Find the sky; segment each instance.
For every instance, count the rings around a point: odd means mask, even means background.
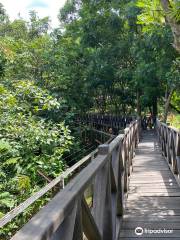
[[[59,12],[59,9],[62,8],[66,0],[0,0],[0,3],[2,3],[8,14],[11,20],[14,20],[18,15],[20,12],[20,16],[26,20],[28,20],[28,14],[30,10],[35,10],[38,14],[39,17],[44,17],[49,16],[51,20],[51,26],[54,27],[58,27],[59,23],[57,16]]]

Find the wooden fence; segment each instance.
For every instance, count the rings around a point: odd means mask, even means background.
[[[163,123],[158,120],[156,122],[156,128],[158,135],[159,140],[162,151],[163,154],[166,159],[167,160],[172,171],[177,178],[177,179],[180,184],[179,174],[180,176],[180,131],[177,130],[177,129],[170,127]]]
[[[134,153],[135,148],[139,140],[140,124],[140,120],[135,120],[129,127],[125,129],[125,133],[119,135],[109,144],[104,144],[99,146],[98,153],[91,163],[85,168],[61,191],[43,208],[18,232],[14,236],[12,240],[67,240],[80,240],[84,239],[93,240],[113,240],[117,238],[117,234],[119,230],[120,223],[124,208],[124,195],[128,188],[128,181],[131,170]],[[85,199],[85,191],[90,188],[92,189],[92,194],[90,199]]]
[[[97,148],[81,159],[70,167],[66,169],[63,173],[56,178],[54,179],[26,200],[6,214],[1,218],[0,219],[0,228],[4,227],[4,226],[10,222],[15,218],[21,213],[22,213],[30,206],[43,196],[49,191],[55,188],[59,189],[63,189],[68,182],[75,176],[85,167],[97,156],[98,152],[98,148]],[[92,130],[94,131],[93,136],[97,139],[104,141],[106,141],[102,143],[109,144],[115,137],[116,136],[110,134],[104,133],[97,130]]]
[[[120,132],[118,131],[127,127],[126,126],[132,122],[136,119],[135,117],[125,116],[104,115],[101,114],[87,114],[83,115],[80,115],[76,117],[76,119],[77,123],[82,124],[86,124],[90,126],[92,130],[94,127],[95,129],[100,130],[104,132],[109,132],[110,127],[112,132],[112,133],[116,135]]]

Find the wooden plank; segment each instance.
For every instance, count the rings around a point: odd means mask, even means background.
[[[117,190],[117,183],[118,185],[117,179],[118,181],[117,176],[115,179],[114,169],[113,171],[112,164],[110,164],[110,171],[111,175],[110,173],[111,177],[111,188],[113,192],[116,192]]]
[[[95,220],[97,226],[102,237],[103,237],[104,225],[104,213],[105,209],[106,191],[106,186],[108,182],[108,165],[106,162],[106,164],[99,172],[95,178],[94,183],[93,203],[93,205],[92,214]]]
[[[159,160],[158,158],[156,159],[150,159],[152,158],[146,159],[145,156],[143,156],[142,160],[139,160],[133,159],[134,161],[134,165],[136,166],[151,165],[166,165],[167,167],[167,164],[165,160]]]
[[[119,234],[120,239],[125,237],[126,238],[137,238],[137,237],[141,239],[142,238],[159,238],[164,239],[166,237],[170,239],[177,238],[179,238],[180,234],[180,230],[166,229],[156,229],[156,227],[153,229],[143,229],[143,234],[138,236],[135,232],[135,230],[124,230],[120,231],[120,236]],[[158,232],[153,233],[152,234],[152,230],[157,231],[159,231],[159,234]],[[148,230],[151,231],[151,232],[148,232]]]
[[[134,221],[138,222],[151,221],[160,221],[164,222],[162,221],[175,222],[179,222],[180,225],[180,216],[146,216],[134,215],[128,214],[130,215],[125,214],[123,218],[123,220]]]
[[[179,202],[173,201],[174,200],[167,202],[161,203],[153,202],[149,201],[149,205],[147,201],[140,201],[135,199],[135,201],[134,202],[130,201],[129,200],[127,204],[126,202],[126,207],[131,208],[129,207],[136,208],[145,208],[149,207],[150,203],[151,205],[151,209],[155,208],[166,209],[179,209],[180,207],[180,206]]]
[[[156,239],[152,238],[151,239],[157,240],[155,239],[167,240],[172,240],[170,239],[175,240],[179,240],[179,236],[178,238],[174,237],[173,238],[169,237],[170,238],[166,237],[168,238],[165,237],[161,238],[162,237],[158,238],[159,237],[155,238]],[[122,240],[137,240],[140,238],[138,237],[139,238],[133,237],[134,238],[124,237],[120,238],[120,237],[117,239]],[[144,237],[141,237],[141,240],[146,240],[149,238]]]
[[[172,185],[172,184],[176,184],[178,183],[174,181],[164,180],[163,182],[163,179],[156,179],[158,180],[155,179],[151,179],[151,183],[157,184],[161,183],[164,184],[162,183]],[[130,184],[136,183],[135,184],[141,183],[139,184],[149,183],[148,179],[141,179],[143,180],[139,179],[133,179],[135,180],[130,180]]]
[[[73,238],[70,239],[74,240],[83,240],[83,233],[82,218],[82,214],[81,201],[82,197],[78,197],[80,198],[77,201],[77,208],[75,222],[73,228],[74,226]],[[64,235],[62,235],[62,238],[64,238]],[[59,240],[61,238],[57,239]]]
[[[167,222],[155,221],[147,221],[147,220],[143,222],[142,221],[140,226],[143,228],[152,228],[152,229],[156,227],[157,228],[164,228],[168,229],[166,228],[173,229],[179,229],[180,231],[180,223],[178,222],[171,222],[165,221]],[[134,229],[138,226],[139,226],[137,222],[135,221],[126,221],[124,220],[122,224],[122,229]]]
[[[91,214],[89,207],[88,207],[86,202],[83,197],[82,204],[82,217],[83,229],[85,234],[88,239],[89,240],[100,240],[102,239],[99,231],[92,215]]]
[[[105,209],[103,217],[104,224],[103,235],[103,240],[114,240],[114,236],[116,229],[115,231],[116,223],[116,212],[115,203],[115,199],[114,192],[111,196],[111,177],[110,166],[108,168],[107,179],[106,190],[105,205]],[[109,160],[109,166],[110,164],[111,166],[111,162]],[[113,208],[111,207],[114,206]],[[113,211],[114,209],[114,213]],[[114,233],[113,231],[114,229]]]
[[[150,191],[154,189],[155,191],[162,190],[171,190],[175,189],[175,190],[179,191],[179,189],[178,185],[166,185],[168,186],[164,185],[165,184],[159,186],[151,184],[143,184],[141,185],[130,185],[129,189],[132,190],[136,189],[137,190],[141,190],[145,191],[148,190]]]
[[[125,213],[121,227],[119,239],[139,239],[134,231],[137,226],[141,226],[144,228],[149,228],[153,229],[160,228],[171,228],[174,230],[171,236],[168,236],[164,234],[142,234],[141,239],[151,238],[152,239],[180,239],[180,189],[173,174],[170,170],[167,162],[161,154],[160,150],[157,146],[155,137],[152,132],[146,132],[146,135],[136,151],[136,155],[134,159],[133,170],[132,174],[130,178],[130,183],[127,201],[125,204]]]
[[[175,181],[169,178],[164,178],[160,176],[158,177],[157,175],[156,177],[152,177],[152,178],[151,182],[156,183],[160,182],[169,183],[175,183]],[[149,182],[147,178],[148,178],[148,176],[146,177],[139,177],[135,178],[135,177],[131,179],[130,178],[130,182]]]
[[[164,193],[166,192],[162,193],[163,192],[159,193],[161,192],[138,192],[136,193],[129,193],[128,198],[128,199],[132,199],[146,196],[151,197],[158,197],[156,196],[161,197],[167,197],[165,196],[175,197],[179,196],[180,198],[180,192],[168,192]]]
[[[128,194],[135,193],[139,194],[140,192],[141,196],[144,192],[145,194],[148,193],[153,193],[151,194],[156,193],[156,194],[161,193],[159,194],[163,193],[180,193],[180,189],[178,188],[168,188],[170,189],[164,188],[166,187],[159,189],[161,188],[141,188],[143,187],[139,188],[141,187],[137,188],[138,187],[133,188],[131,187],[128,193]]]
[[[141,172],[142,173],[137,173],[133,172],[133,175],[132,173],[131,179],[135,178],[144,177],[152,177],[150,176],[155,177],[161,177],[170,179],[175,180],[172,174],[169,172],[164,173],[159,171],[160,172],[152,172],[144,171],[143,173]]]
[[[138,165],[133,164],[133,173],[141,173],[145,171],[146,172],[163,172],[161,173],[165,172],[163,173],[169,172],[169,166],[168,168],[167,164],[163,163],[165,164],[150,165],[142,166],[141,165],[137,166]]]
[[[162,162],[166,162],[165,158],[163,158],[165,157],[161,155],[163,154],[153,154],[153,150],[152,149],[148,155],[146,152],[148,150],[138,150],[140,151],[138,155],[138,153],[136,153],[136,157],[135,155],[134,160],[136,163],[146,162],[144,163],[148,162],[152,162],[157,163]]]
[[[138,172],[136,173],[141,172],[147,172],[147,173],[152,171],[156,171],[157,173],[157,171],[162,172],[169,171],[169,167],[165,164],[163,165],[149,165],[141,166],[141,165],[139,166],[133,165],[133,171],[134,173]]]
[[[180,204],[180,197],[160,197],[156,196],[158,197],[153,198],[155,197],[142,197],[137,201],[139,202],[143,202],[141,201],[146,202],[150,204],[153,203],[164,204],[168,202],[170,202],[175,203],[175,202]],[[135,200],[128,200],[128,202],[135,202]]]
[[[130,214],[133,215],[137,215],[139,214],[141,216],[166,216],[164,215],[171,216],[176,216],[174,215],[179,216],[180,214],[180,207],[177,209],[171,209],[173,210],[160,208],[159,209],[157,208],[138,208],[140,209],[134,208],[126,208],[125,214],[130,215]]]
[[[178,188],[179,186],[178,187],[177,183],[170,184],[158,183],[158,186],[160,187],[157,187],[157,184],[144,182],[145,183],[132,183],[130,184],[130,188],[134,188],[135,187],[140,188],[138,187],[146,188],[150,188],[150,189],[154,187],[152,186],[156,186],[153,188],[157,189],[156,188],[168,188],[166,189],[171,188]]]
[[[175,179],[170,176],[166,175],[168,176],[156,175],[150,175],[146,174],[148,175],[142,175],[136,176],[138,175],[133,175],[130,180],[130,181],[134,182],[132,181],[138,181],[140,180],[145,181],[143,180],[150,181],[146,178],[150,178],[154,181],[155,180],[159,180],[157,181],[162,180],[164,180],[164,182],[172,182],[174,181],[175,183]]]
[[[170,170],[168,166],[167,165],[167,164],[150,165],[149,163],[149,165],[139,166],[133,165],[133,175],[143,174],[147,173],[148,174],[158,174],[156,173],[167,174],[173,176],[173,174],[168,170]]]
[[[57,229],[53,235],[52,233],[52,240],[58,240],[63,238],[65,240],[71,240],[73,239],[74,227],[75,221],[77,210],[77,202],[75,202],[71,212],[68,215],[68,216]],[[31,238],[34,234],[34,238],[31,239],[36,239],[37,236],[36,235],[37,233],[35,229],[34,230],[33,234],[31,231]],[[20,234],[19,234],[18,239],[22,239],[20,238],[24,236]],[[42,237],[41,235],[41,239],[44,239],[43,235]],[[27,239],[29,236],[30,235],[27,235]],[[41,226],[38,227],[41,228]],[[14,238],[13,236],[12,240]],[[47,231],[49,230],[48,228]]]
[[[170,238],[166,237],[168,238],[165,237],[161,238],[162,237],[158,238],[159,237],[155,238],[156,239],[152,238],[151,239],[157,240],[155,239],[167,240],[172,240],[170,239],[175,240],[179,240],[179,236],[178,238],[174,237],[173,238],[169,237]],[[120,238],[120,237],[117,239],[122,240],[137,240],[140,238],[138,237],[139,238],[133,237],[134,238],[124,237]],[[141,237],[141,240],[146,240],[149,238],[144,237]]]

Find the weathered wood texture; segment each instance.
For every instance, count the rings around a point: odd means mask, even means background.
[[[158,145],[158,139],[155,130],[146,131],[142,134],[142,138],[136,151],[136,155],[133,161],[133,171],[130,178],[129,190],[127,199],[125,203],[125,212],[119,234],[119,240],[133,240],[141,238],[142,239],[180,239],[180,188],[174,176],[179,170],[177,162],[178,160],[179,132],[172,130],[162,123],[158,122],[157,125],[157,130],[160,142]],[[137,227],[141,227],[143,230],[143,235],[138,235],[134,232]],[[168,164],[169,162],[172,166],[173,172],[170,169]],[[159,230],[159,232],[152,232],[147,230]],[[173,231],[167,232],[163,231],[164,229]],[[164,156],[162,156],[162,151],[163,151]],[[163,147],[161,152],[161,145]],[[168,162],[166,160],[167,157]]]
[[[12,240],[62,240],[82,239],[84,234],[90,240],[113,240],[117,238],[117,228],[120,219],[124,211],[124,193],[128,188],[129,175],[130,175],[132,167],[132,159],[134,155],[135,148],[139,140],[140,124],[140,120],[132,122],[124,134],[119,135],[109,144],[104,144],[99,146],[98,153],[92,162],[85,168],[61,191],[24,226],[20,231],[16,233]],[[85,201],[84,193],[90,186],[92,190],[92,203],[90,208],[87,199]]]
[[[157,121],[157,132],[161,148],[163,155],[166,159],[172,171],[172,172],[176,175],[174,176],[179,178],[180,172],[180,131],[171,127],[169,127],[165,124],[160,122],[161,121]]]

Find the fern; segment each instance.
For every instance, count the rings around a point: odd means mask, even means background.
[[[16,157],[12,158],[8,158],[3,164],[3,166],[7,166],[15,164],[17,164],[19,159],[21,158],[19,157]]]
[[[7,141],[1,140],[0,141],[0,153],[1,155],[6,153],[11,150],[11,146],[10,145]]]
[[[13,207],[15,203],[13,199],[13,196],[8,192],[4,192],[0,194],[0,206],[3,207],[12,208]]]
[[[20,191],[22,191],[29,190],[31,186],[30,182],[30,178],[28,176],[22,175],[18,177],[18,187]]]

